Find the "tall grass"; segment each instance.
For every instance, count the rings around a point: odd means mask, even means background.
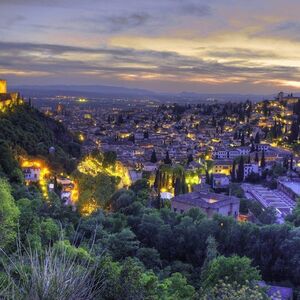
[[[26,250],[19,245],[18,250],[13,257],[8,257],[2,250],[2,264],[5,271],[4,279],[0,284],[0,299],[25,300],[85,300],[94,299],[100,296],[103,284],[103,280],[102,275],[94,261],[90,260],[82,261],[75,257],[68,255],[66,250],[49,247],[41,254],[36,251]]]

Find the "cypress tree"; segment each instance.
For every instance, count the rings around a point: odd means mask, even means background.
[[[152,163],[156,163],[157,161],[156,152],[154,148],[151,155],[150,163],[151,162]]]
[[[155,178],[154,183],[154,188],[159,189],[160,187],[160,170],[158,170],[157,169]]]
[[[178,177],[177,177],[175,181],[175,183],[174,192],[175,196],[182,194],[184,194],[186,192],[185,187],[185,183],[182,178]]]
[[[188,192],[188,187],[186,183],[185,176],[183,173],[181,185],[182,191],[181,189],[182,194],[184,194]]]
[[[238,139],[238,133],[239,132],[235,131],[233,139],[236,140]]]
[[[293,170],[293,156],[292,154],[290,161],[290,170]]]
[[[251,158],[249,154],[247,162],[249,165],[251,162]]]
[[[299,131],[299,125],[297,121],[293,121],[292,125],[291,126],[291,132],[288,138],[289,142],[289,143],[293,143],[298,139]]]
[[[187,160],[188,164],[192,162],[193,161],[193,157],[191,153],[188,155],[188,162]]]
[[[166,152],[166,158],[165,156],[164,163],[167,164],[172,164],[172,162],[169,156],[169,151]]]
[[[255,158],[255,162],[258,163],[259,161],[258,151],[257,153],[256,151]]]
[[[210,177],[210,184],[212,188],[213,186],[213,181],[214,177],[213,176],[213,172]]]
[[[245,136],[243,131],[241,138],[241,146],[245,146]]]
[[[206,184],[210,184],[210,178],[209,173],[206,169]]]
[[[214,237],[210,235],[207,239],[206,242],[207,247],[206,250],[206,257],[203,264],[201,271],[201,278],[203,282],[209,274],[207,274],[209,264],[210,264],[212,260],[214,260],[218,255],[219,257],[219,253],[217,249],[218,245]]]
[[[261,160],[261,167],[264,168],[265,168],[266,164],[265,159],[265,152],[263,149]]]
[[[288,158],[285,157],[283,162],[283,166],[287,171],[289,167],[289,162]]]
[[[212,121],[212,126],[215,127],[216,127],[217,123],[216,124],[215,116],[213,116]]]
[[[166,176],[165,172],[161,172],[161,180],[160,178],[161,184],[161,188],[166,188],[167,187],[166,180]]]
[[[255,138],[255,140],[254,140],[256,144],[260,144],[260,136],[259,132],[257,132]]]
[[[133,143],[135,143],[135,135],[133,134],[131,134],[128,139],[130,141]]]
[[[241,156],[238,167],[237,174],[237,180],[238,182],[242,182],[244,179],[244,160],[243,156]]]
[[[231,181],[234,182],[236,181],[236,170],[235,172],[236,166],[236,161],[234,160],[233,162],[231,174]]]

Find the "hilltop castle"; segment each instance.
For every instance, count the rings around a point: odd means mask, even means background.
[[[9,106],[21,104],[23,101],[21,98],[19,93],[17,92],[7,92],[7,81],[5,80],[0,79],[0,110],[4,109],[5,107],[9,107]]]

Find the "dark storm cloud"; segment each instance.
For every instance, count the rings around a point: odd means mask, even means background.
[[[170,58],[171,56],[175,57],[179,56],[175,53],[177,52],[165,51],[137,50],[130,48],[93,48],[89,48],[63,45],[49,44],[22,43],[13,42],[0,42],[0,55],[4,53],[29,53],[34,52],[47,53],[53,55],[58,55],[66,53],[75,53],[98,54],[104,54],[126,56],[134,57],[137,55],[145,55],[151,56],[157,58],[161,57],[163,59]]]
[[[58,0],[1,0],[0,2],[0,6],[3,5],[28,5],[48,6],[53,6],[58,5],[62,3],[62,1]],[[70,3],[73,1],[71,0],[63,0],[66,2]]]
[[[264,50],[258,51],[240,48],[227,48],[229,49],[224,48],[224,49],[209,50],[205,52],[210,56],[217,58],[234,58],[239,59],[268,58],[280,58],[280,57],[277,53],[270,51],[262,51]]]
[[[277,22],[266,27],[253,34],[251,34],[251,37],[257,37],[270,36],[284,39],[288,40],[299,41],[300,39],[300,21],[285,21],[283,22]]]
[[[116,16],[112,16],[107,18],[108,21],[112,30],[120,30],[124,28],[130,28],[139,26],[143,25],[150,19],[150,15],[146,13],[133,13],[133,14],[122,16],[123,15]]]
[[[100,14],[88,17],[84,17],[81,21],[85,26],[85,30],[89,31],[107,33],[113,33],[125,31],[136,28],[140,30],[143,27],[153,18],[147,13],[143,12],[133,12],[135,13],[126,14],[126,13],[104,16]]]
[[[207,5],[204,5],[192,3],[188,3],[180,6],[178,10],[179,12],[184,14],[193,16],[202,17],[211,15],[212,11],[211,7]]]

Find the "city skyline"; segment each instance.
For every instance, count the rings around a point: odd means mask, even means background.
[[[8,78],[13,85],[28,84],[93,84],[114,85],[147,89],[165,92],[178,92],[185,91],[211,93],[273,93],[279,90],[294,92],[300,90],[300,43],[298,14],[300,3],[294,0],[282,1],[225,1],[195,1],[165,0],[153,3],[144,1],[94,1],[45,1],[30,0],[25,3],[21,0],[2,0],[0,14],[0,77]]]

